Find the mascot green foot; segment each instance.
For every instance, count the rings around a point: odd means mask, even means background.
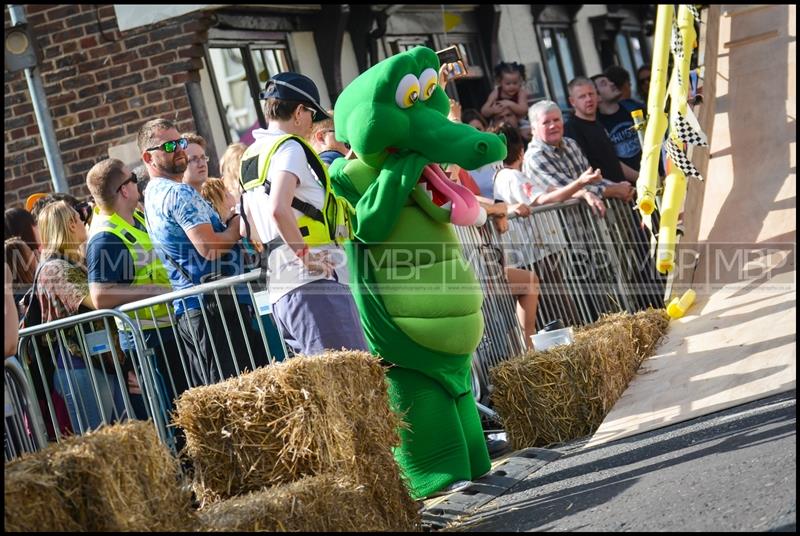
[[[487,473],[491,467],[480,419],[470,391],[454,399],[439,383],[416,371],[400,368],[391,368],[387,373],[390,397],[394,410],[405,417],[405,421],[413,424],[411,428],[400,430],[401,444],[395,451],[395,457],[405,473],[413,499],[424,498],[449,485],[460,480],[473,480]]]

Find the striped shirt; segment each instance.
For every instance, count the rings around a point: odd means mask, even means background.
[[[524,156],[522,170],[524,174],[540,184],[545,191],[550,191],[551,187],[560,188],[568,185],[580,176],[590,165],[586,157],[575,140],[563,136],[561,146],[553,146],[534,137],[529,144]],[[602,183],[589,185],[584,188],[601,198],[606,185],[611,183],[604,179]]]

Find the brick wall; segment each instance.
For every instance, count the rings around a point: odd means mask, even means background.
[[[43,60],[39,68],[70,193],[81,198],[89,195],[84,183],[86,174],[93,164],[108,157],[108,147],[134,141],[140,125],[154,117],[177,119],[179,131],[195,130],[185,85],[189,81],[198,81],[209,20],[201,11],[152,25],[119,32],[113,5],[25,5],[26,16],[43,54]],[[5,207],[21,206],[30,194],[42,191],[54,191],[24,72],[5,73]],[[10,27],[10,15],[5,7],[5,26]]]

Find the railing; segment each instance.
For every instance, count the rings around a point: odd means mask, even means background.
[[[25,453],[34,452],[44,447],[47,442],[44,426],[33,389],[16,357],[5,358],[4,375],[4,396],[5,426],[4,443],[5,461],[9,461]]]
[[[202,295],[205,304],[199,310],[205,330],[212,331],[207,308],[215,306],[218,311],[229,310],[233,301],[235,315],[222,324],[225,340],[211,340],[213,363],[219,378],[232,375],[225,372],[234,371],[237,376],[246,368],[250,370],[282,359],[289,354],[285,342],[271,321],[269,304],[265,290],[254,291],[253,284],[264,285],[264,275],[258,270],[241,275],[230,277],[120,306],[118,310],[132,316],[136,325],[140,326],[143,319],[155,322],[153,307],[164,304],[170,305],[180,301],[185,309],[188,304],[187,299]],[[208,375],[189,358],[190,353],[198,354],[202,346],[194,331],[187,329],[179,329],[179,322],[170,306],[166,326],[154,331],[157,337],[148,345],[157,353],[166,357],[163,369],[170,389],[177,396],[186,388],[210,383]],[[165,334],[171,337],[172,344],[165,338]],[[187,351],[190,343],[194,352]],[[235,342],[241,343],[242,347],[235,347]]]
[[[582,201],[576,200],[533,208],[531,216],[510,219],[507,233],[499,234],[491,220],[481,228],[456,228],[465,256],[472,265],[484,293],[483,311],[485,320],[484,336],[475,352],[473,367],[473,384],[477,399],[487,405],[490,392],[489,369],[509,358],[523,353],[525,346],[524,334],[515,314],[515,299],[511,293],[503,272],[504,266],[533,270],[538,275],[540,284],[537,312],[537,328],[541,329],[549,321],[559,319],[566,325],[579,326],[595,322],[602,314],[625,311],[632,313],[650,307],[663,307],[665,278],[658,273],[649,254],[649,241],[634,206],[617,199],[606,199],[606,215],[600,218]]]
[[[19,356],[24,373],[6,360],[6,460],[42,447],[48,439],[59,442],[65,433],[83,433],[100,425],[131,418],[152,419],[161,440],[176,452],[180,447],[181,436],[168,426],[172,402],[186,389],[240,374],[244,370],[272,364],[290,353],[270,317],[263,273],[255,271],[120,306],[114,310],[99,310],[20,330]],[[473,267],[483,293],[484,333],[473,359],[473,384],[482,412],[492,416],[487,396],[491,393],[488,370],[506,359],[524,353],[526,342],[516,314],[516,302],[505,276],[505,266],[534,270],[540,281],[537,328],[556,318],[574,327],[594,322],[601,314],[622,311],[634,312],[651,306],[663,306],[664,278],[657,273],[648,252],[648,239],[632,206],[614,199],[605,201],[608,208],[604,218],[597,217],[585,203],[575,201],[535,208],[530,217],[510,219],[508,232],[500,235],[491,221],[479,228],[455,228],[467,260]],[[210,335],[211,354],[205,367],[197,358],[206,347],[193,330],[182,324],[189,314],[177,319],[170,305],[200,296],[203,304],[196,315]],[[226,312],[219,330],[212,331],[210,309]],[[167,317],[156,318],[154,307],[167,304]]]
[[[158,408],[157,391],[151,380],[154,376],[151,361],[142,358],[147,354],[141,335],[127,316],[115,310],[97,310],[23,329],[19,335],[18,356],[33,397],[27,401],[30,413],[38,413],[38,421],[43,423],[44,436],[59,442],[65,433],[84,433],[101,425],[126,419],[135,414],[127,388],[130,381],[141,387],[143,411],[147,412],[145,418],[152,418],[162,440],[167,442],[165,414],[152,408]],[[132,334],[131,348],[124,354],[119,347],[109,319],[114,319]]]
[[[172,302],[200,296],[204,303],[198,314],[209,329],[209,308],[215,305],[222,311],[222,302],[234,303],[222,325],[223,337],[210,340],[213,365],[222,379],[272,363],[288,354],[284,341],[269,322],[269,305],[263,292],[254,292],[253,283],[263,283],[263,276],[258,270],[249,273],[130,303],[113,310],[98,310],[20,330],[18,356],[22,363],[22,381],[15,381],[14,396],[8,405],[10,415],[26,415],[25,421],[6,419],[7,460],[22,452],[38,449],[48,440],[60,442],[65,434],[83,434],[99,426],[131,418],[152,419],[161,440],[177,452],[181,440],[168,425],[174,399],[190,387],[213,383],[189,357],[187,344],[194,344],[194,355],[202,351],[197,334],[190,329],[182,329],[171,307]],[[167,304],[168,317],[156,318],[154,307]],[[30,393],[21,397],[19,386],[30,386]],[[7,359],[6,390],[10,384]],[[38,429],[28,421],[40,423]]]

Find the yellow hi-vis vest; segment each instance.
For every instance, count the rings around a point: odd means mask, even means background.
[[[346,199],[336,196],[332,191],[326,167],[311,147],[302,138],[288,134],[277,139],[269,151],[262,151],[265,142],[272,142],[271,138],[256,141],[246,149],[242,157],[240,180],[244,190],[249,191],[263,185],[268,196],[271,186],[268,175],[270,161],[276,150],[285,142],[292,139],[298,142],[305,152],[307,160],[324,190],[324,203],[321,210],[294,197],[291,206],[303,214],[297,218],[297,224],[305,243],[309,246],[320,246],[353,238],[352,223],[353,207]],[[261,238],[269,241],[269,236]]]
[[[172,291],[167,271],[153,249],[153,245],[147,232],[139,229],[127,222],[116,213],[110,216],[100,213],[96,207],[90,227],[89,237],[102,232],[108,232],[119,238],[127,248],[133,260],[135,269],[134,278],[131,285],[159,285],[164,286],[164,293]],[[169,304],[161,304],[150,308],[146,308],[140,311],[127,313],[136,324],[138,318],[139,324],[144,330],[170,326]],[[143,226],[145,226],[144,214],[136,210],[133,217]],[[154,315],[157,322],[152,321]]]

